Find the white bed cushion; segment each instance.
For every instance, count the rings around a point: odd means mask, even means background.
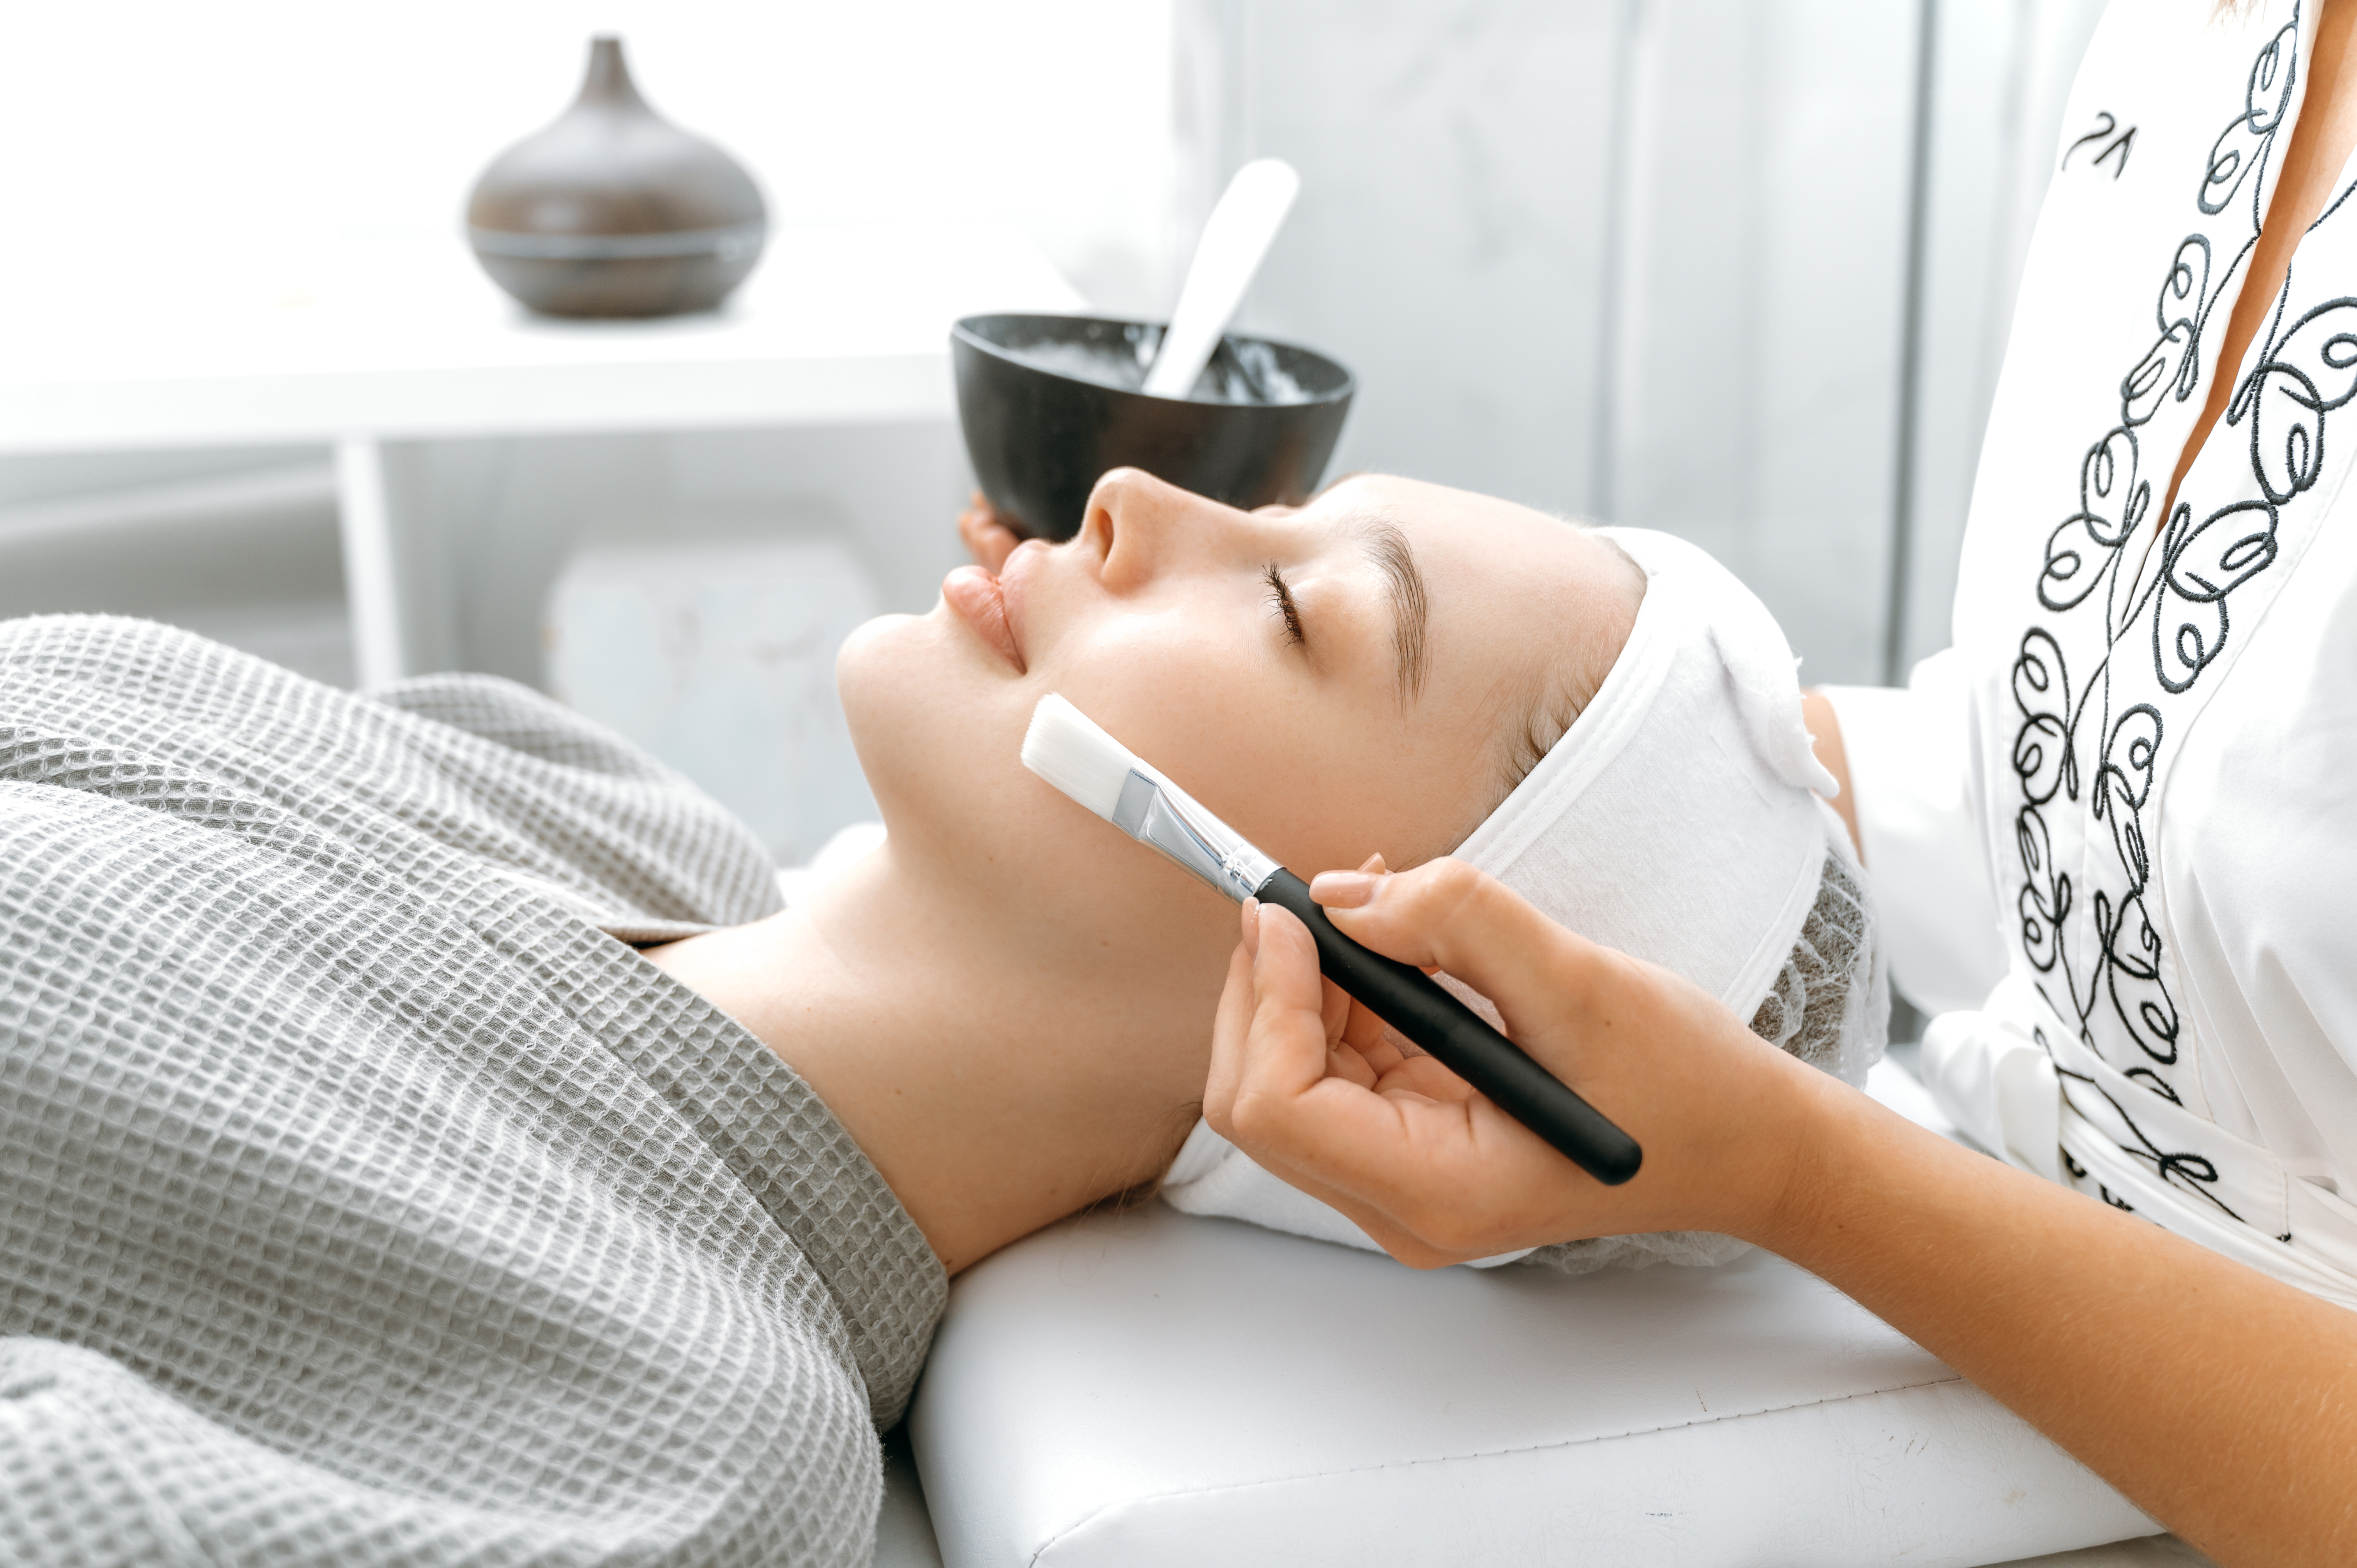
[[[2148,1534],[2158,1528],[2118,1494],[1921,1348],[1811,1275],[1762,1253],[1714,1271],[1665,1267],[1570,1278],[1527,1267],[1416,1273],[1379,1256],[1153,1206],[1122,1218],[1081,1218],[1011,1247],[957,1279],[910,1417],[914,1446],[937,1537],[949,1568],[1002,1565],[1590,1563],[1984,1564]]]

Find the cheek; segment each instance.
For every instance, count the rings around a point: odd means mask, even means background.
[[[1298,728],[1313,693],[1308,683],[1227,619],[1176,611],[1109,615],[1063,647],[1050,680],[1060,692],[1123,744],[1224,815],[1243,810],[1236,802],[1251,794],[1253,783],[1286,757],[1278,737]]]
[[[1435,854],[1426,842],[1452,812],[1427,811],[1432,768],[1402,765],[1397,715],[1361,714],[1265,641],[1265,626],[1209,625],[1200,617],[1130,614],[1115,618],[1072,640],[1053,675],[1055,687],[1132,751],[1156,766],[1267,852],[1303,873],[1357,863],[1378,849],[1394,859]]]
[[[985,664],[977,670],[962,630],[932,618],[885,618],[855,632],[837,661],[838,686],[863,767],[900,857],[935,895],[972,911],[983,929],[1039,958],[1084,951],[1092,966],[1146,963],[1158,975],[1189,964],[1213,996],[1236,930],[1232,908],[1063,797],[1020,765],[1020,743],[1038,695],[1059,688],[1123,738],[1154,704],[1115,707],[1107,686],[1071,685],[1048,675],[1040,682],[1009,682]]]

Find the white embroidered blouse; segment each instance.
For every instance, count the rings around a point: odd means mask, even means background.
[[[2221,17],[2211,0],[2122,1],[2104,17],[2072,94],[1979,469],[1955,600],[1953,649],[1919,666],[1905,692],[1835,689],[1867,854],[1901,988],[1946,1012],[1926,1034],[1926,1078],[1951,1116],[1989,1148],[2349,1306],[2357,1306],[2357,497],[2343,494],[2357,451],[2357,165],[2298,246],[2285,286],[2240,365],[2217,363],[2222,340],[2305,94],[2317,0],[2271,0]],[[2216,374],[2234,377],[2233,401],[2192,463],[2169,517],[2155,515]]]

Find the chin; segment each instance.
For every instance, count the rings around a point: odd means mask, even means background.
[[[896,613],[861,624],[845,640],[838,654],[835,671],[839,700],[860,765],[888,825],[897,832],[903,827],[900,801],[934,769],[928,759],[928,737],[936,693],[944,675],[938,637],[928,637],[927,618]]]
[[[947,832],[972,841],[1030,777],[1020,769],[1019,746],[1028,715],[1009,684],[980,662],[988,656],[941,605],[926,616],[890,615],[864,623],[845,641],[837,658],[836,679],[842,707],[864,774],[894,840],[911,845]]]

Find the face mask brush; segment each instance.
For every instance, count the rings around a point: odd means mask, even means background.
[[[1617,1186],[1636,1175],[1642,1158],[1640,1144],[1419,969],[1379,955],[1343,934],[1310,897],[1308,886],[1112,737],[1059,694],[1040,699],[1022,746],[1023,764],[1070,798],[1170,859],[1240,905],[1247,897],[1286,908],[1309,927],[1324,975],[1600,1182]]]

